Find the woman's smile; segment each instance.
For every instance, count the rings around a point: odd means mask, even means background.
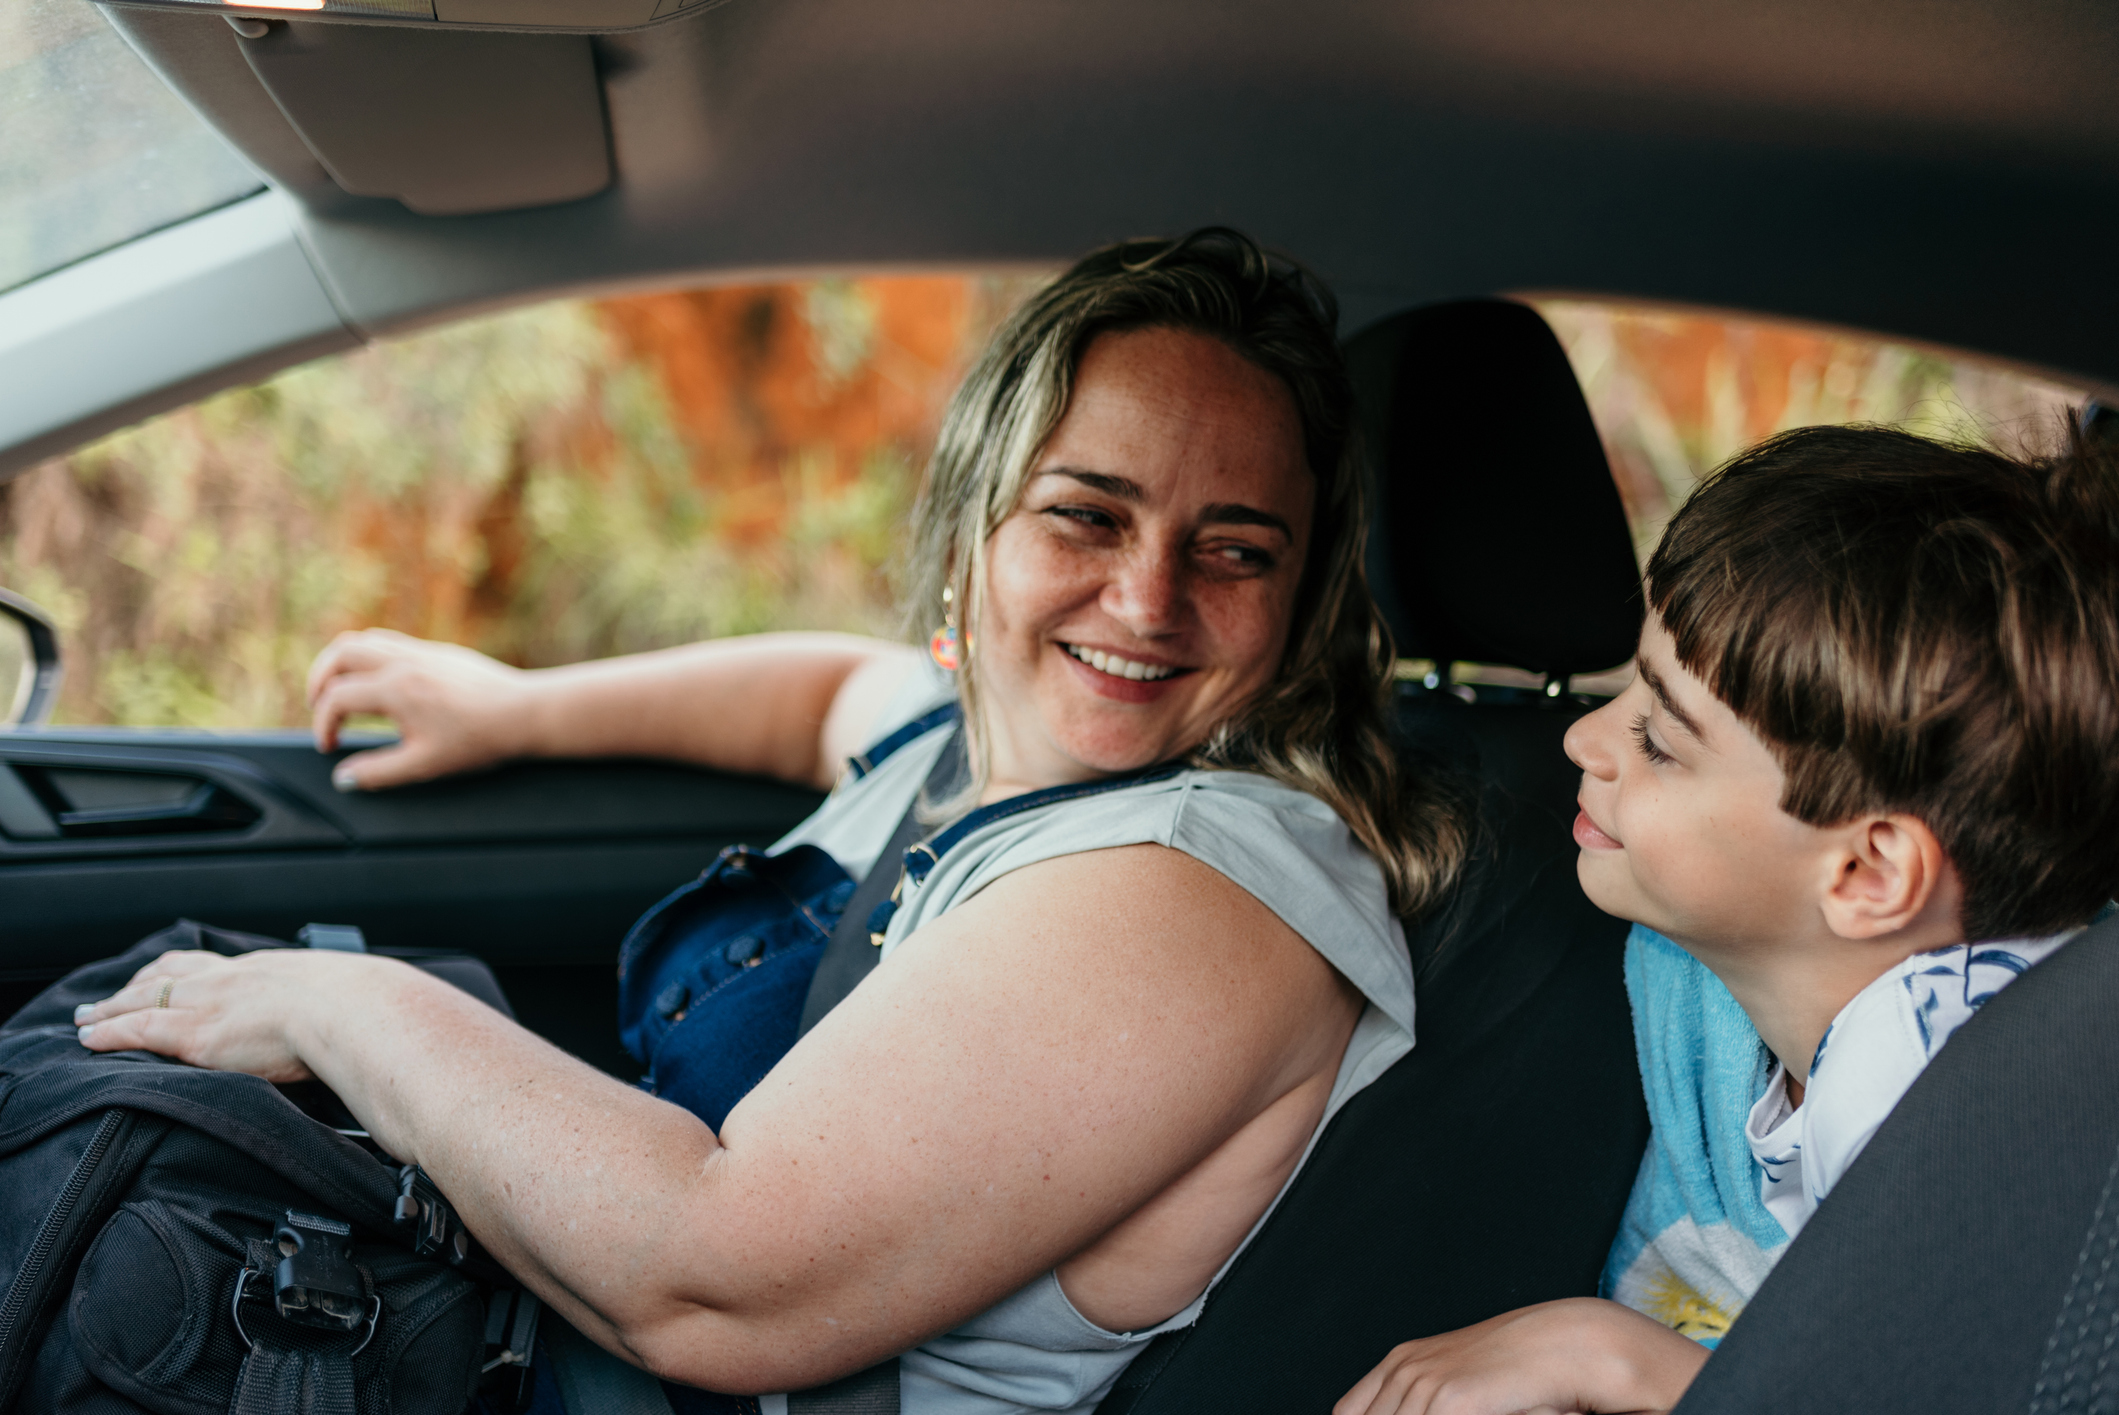
[[[1092,691],[1114,702],[1144,704],[1156,702],[1177,687],[1179,679],[1188,674],[1191,670],[1152,660],[1128,657],[1085,645],[1063,643],[1057,646],[1068,659],[1070,667]]]
[[[1061,644],[1065,651],[1101,674],[1136,681],[1159,681],[1185,670],[1163,663],[1127,658],[1116,652],[1075,644]]]

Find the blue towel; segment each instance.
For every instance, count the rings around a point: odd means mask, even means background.
[[[1599,1291],[1711,1347],[1717,1344],[1790,1239],[1762,1202],[1759,1166],[1744,1132],[1748,1112],[1764,1091],[1773,1062],[1746,1014],[1718,979],[1686,951],[1650,929],[1635,924],[1626,945],[1624,967],[1638,1054],[1653,1133],[1603,1276]]]

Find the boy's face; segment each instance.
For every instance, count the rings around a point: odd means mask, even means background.
[[[1576,722],[1564,739],[1568,755],[1584,772],[1573,836],[1581,849],[1577,872],[1586,894],[1600,909],[1714,953],[1786,937],[1790,928],[1815,923],[1820,877],[1819,833],[1780,809],[1784,772],[1760,738],[1677,661],[1668,631],[1651,615],[1641,639],[1636,680],[1612,702]]]

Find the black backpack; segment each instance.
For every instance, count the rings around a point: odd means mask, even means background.
[[[73,1006],[106,997],[167,948],[209,948],[229,955],[284,943],[183,923],[154,935],[123,955],[81,968],[30,1002],[0,1034],[0,1410],[81,1415],[460,1415],[474,1396],[486,1358],[489,1294],[505,1276],[480,1253],[421,1172],[395,1163],[329,1123],[334,1099],[319,1086],[277,1087],[255,1077],[197,1069],[143,1052],[93,1054],[77,1044]]]

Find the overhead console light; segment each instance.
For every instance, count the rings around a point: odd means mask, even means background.
[[[635,28],[711,4],[716,0],[97,0],[129,7],[217,12],[231,17],[250,16],[268,19],[296,12],[309,19],[352,22],[409,21],[445,28],[483,28],[595,33]]]

